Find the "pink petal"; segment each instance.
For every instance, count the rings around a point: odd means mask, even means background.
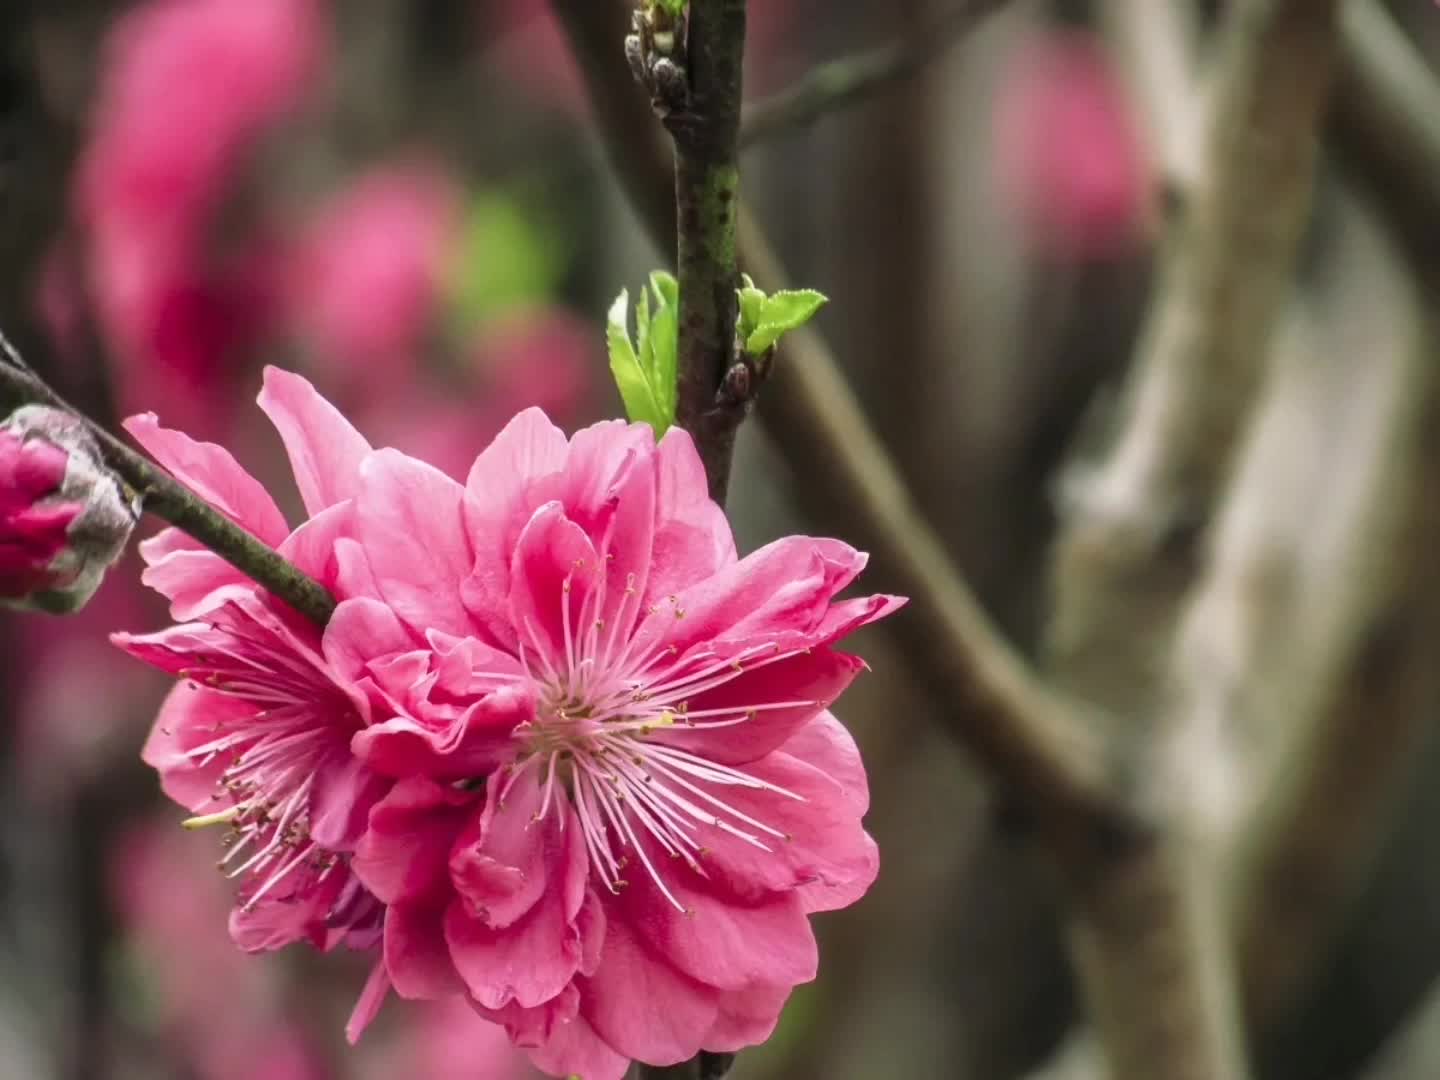
[[[704,1041],[705,1049],[713,1051],[735,1051],[762,1044],[770,1038],[778,1024],[781,1012],[793,989],[788,986],[762,986],[737,991],[726,991],[719,996],[719,1012],[715,1022]]]
[[[379,773],[397,777],[418,775],[458,782],[487,774],[514,754],[513,729],[534,717],[535,703],[532,687],[524,683],[494,691],[470,706],[458,717],[431,724],[425,716],[400,716],[362,729],[352,737],[352,751]]]
[[[657,1065],[675,1064],[693,1057],[703,1047],[703,1040],[717,1019],[719,992],[680,973],[642,942],[637,932],[622,920],[611,920],[600,967],[582,986],[581,1014],[605,1043],[623,1056]]]
[[[448,855],[467,818],[474,814],[474,796],[421,778],[403,779],[371,809],[366,833],[360,839],[350,865],[355,873],[373,894],[387,904],[403,904],[419,900],[444,886]]]
[[[563,485],[560,497],[570,516],[589,532],[595,520],[610,507],[629,470],[654,453],[653,429],[645,424],[631,424],[621,420],[601,421],[577,432],[571,440],[565,464]]]
[[[566,437],[539,409],[530,408],[517,415],[478,457],[468,477],[464,516],[475,554],[473,574],[465,586],[466,603],[481,624],[490,627],[491,642],[513,645],[513,635],[495,620],[495,613],[504,611],[509,591],[510,558],[516,539],[536,508],[558,492],[559,476],[568,453]]]
[[[465,990],[451,960],[443,929],[443,908],[398,903],[387,908],[384,931],[384,955],[386,967],[397,993],[406,998],[427,1000],[447,997]]]
[[[614,509],[605,517],[600,535],[592,534],[605,562],[606,583],[602,613],[606,636],[614,635],[616,641],[628,640],[645,608],[641,605],[648,586],[656,528],[657,481],[653,454],[635,463],[616,489]]]
[[[736,562],[736,549],[729,523],[720,507],[709,496],[705,472],[688,431],[673,426],[659,442],[656,455],[658,480],[657,519],[648,587],[642,599],[644,608]]]
[[[181,432],[161,427],[153,412],[129,417],[123,426],[161,465],[211,503],[268,544],[277,545],[288,535],[289,529],[281,513],[271,497],[259,483],[235,461],[228,451],[214,444],[195,441]]]
[[[667,888],[688,910],[682,913],[671,904],[646,873],[630,873],[629,884],[608,906],[607,947],[618,923],[626,923],[634,933],[643,933],[650,949],[683,974],[716,989],[737,990],[759,983],[792,985],[814,979],[819,964],[816,944],[800,898],[792,892],[764,893],[759,900],[747,901],[709,891],[721,883],[709,884],[678,862],[655,850],[650,859],[662,870]]]
[[[842,694],[865,665],[858,658],[823,647],[768,664],[761,662],[718,687],[694,696],[688,703],[691,712],[713,714],[707,719],[723,721],[754,709],[753,718],[731,726],[705,729],[706,719],[697,720],[694,728],[681,724],[655,731],[651,738],[724,764],[739,765],[755,760],[779,748]],[[793,701],[805,702],[797,706],[773,709],[766,706]],[[734,710],[730,715],[712,713],[716,710]]]
[[[164,555],[156,555],[160,545],[148,547],[153,541],[145,541],[140,545],[142,556],[149,563],[141,575],[141,582],[169,599],[171,617],[182,622],[192,620],[243,593],[253,592],[256,587],[252,581],[218,556],[207,550],[185,550],[175,546]]]
[[[834,715],[827,711],[821,714],[794,734],[782,749],[784,753],[813,767],[836,782],[845,800],[847,813],[857,818],[862,817],[869,808],[868,780],[859,750],[851,733]]]
[[[538,770],[533,767],[510,784],[503,771],[490,779],[484,812],[457,841],[449,859],[449,871],[457,893],[465,903],[468,914],[495,930],[507,927],[533,908],[548,884],[547,859],[557,857],[563,846],[554,814],[542,821],[537,820],[543,789],[537,778]]]
[[[357,536],[364,548],[380,595],[404,621],[420,632],[435,628],[463,636],[469,631],[470,621],[460,600],[460,583],[469,576],[474,559],[460,513],[465,490],[438,470],[390,449],[373,452],[361,466],[363,488],[355,503]]]
[[[594,606],[589,602],[600,581],[601,560],[582,528],[568,519],[560,503],[551,502],[537,510],[520,535],[512,560],[509,606],[512,624],[520,629],[523,648],[532,654],[538,651],[541,667],[548,665],[558,673],[571,667],[567,654],[567,636],[573,641],[590,628],[596,616]]]
[[[778,891],[795,891],[806,912],[847,907],[866,892],[878,873],[878,849],[861,824],[856,800],[838,778],[823,771],[830,754],[808,763],[781,751],[745,765],[745,773],[801,797],[799,801],[762,790],[734,787],[724,790],[726,804],[786,835],[786,840],[765,839],[771,851],[762,851],[718,829],[702,828],[697,838],[708,848],[703,864],[710,876],[704,887],[746,903],[758,903]],[[782,983],[779,977],[763,981]]]
[[[276,427],[284,443],[306,509],[311,516],[359,493],[360,486],[360,463],[371,450],[369,443],[305,378],[267,365],[258,403]]]
[[[334,760],[328,761],[317,770],[310,800],[310,833],[314,840],[331,851],[352,851],[366,828],[371,810],[393,784],[391,780],[374,774],[361,762],[353,757],[337,755]]]
[[[325,629],[323,637],[323,652],[331,671],[342,681],[354,681],[367,674],[367,663],[373,659],[411,651],[417,643],[412,633],[388,607],[377,601],[366,598],[344,600],[337,607]]]
[[[444,930],[454,964],[474,998],[480,1005],[497,1010],[513,1001],[524,1007],[536,1006],[560,994],[578,972],[580,957],[578,933],[567,921],[560,896],[548,891],[530,911],[512,925],[498,931],[486,926],[466,911],[463,900],[454,900],[446,912]]]
[[[280,554],[334,592],[339,576],[336,558],[337,543],[353,531],[353,512],[350,504],[337,504],[319,512],[301,525],[277,547]]]
[[[576,1016],[572,1020],[558,1024],[549,1039],[541,1046],[528,1052],[531,1060],[545,1074],[557,1076],[578,1076],[586,1080],[622,1080],[629,1073],[630,1058],[618,1053],[598,1035],[585,1016]]]
[[[528,776],[522,776],[506,796],[503,810],[491,799],[484,850],[495,855],[489,870],[508,864],[520,871],[520,878],[497,873],[477,881],[479,868],[464,849],[466,845],[457,845],[461,869],[471,875],[462,881],[452,857],[451,870],[460,897],[447,912],[446,933],[456,965],[477,1003],[495,1010],[513,1001],[524,1007],[535,1006],[558,995],[586,963],[594,967],[595,935],[604,931],[592,912],[582,921],[588,864],[578,823],[572,820],[561,831],[561,813],[553,811],[540,821],[533,821],[541,791],[537,784],[530,793],[521,788]],[[496,906],[479,912],[471,889],[483,885],[480,899]],[[525,909],[511,923],[503,920]],[[526,824],[533,822],[531,835],[526,835]]]
[[[391,984],[382,955],[374,964],[345,1028],[347,1042],[353,1046],[378,1013],[389,993]]]
[[[647,647],[658,640],[682,654],[695,646],[707,645],[717,639],[750,638],[807,631],[822,619],[834,594],[830,584],[840,576],[830,559],[831,549],[808,537],[790,537],[774,542],[677,594],[671,601],[661,603],[636,631],[637,644]]]
[[[190,683],[181,683],[170,689],[142,751],[142,759],[160,773],[162,789],[174,801],[192,812],[211,812],[225,804],[216,797],[228,762],[222,754],[202,767],[186,753],[188,749],[201,745],[212,738],[217,714],[241,715],[254,710],[225,695],[201,689]]]

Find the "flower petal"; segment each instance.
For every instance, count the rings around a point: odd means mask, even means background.
[[[736,562],[737,558],[733,534],[722,509],[710,498],[704,468],[688,432],[673,426],[659,442],[656,455],[657,481],[657,519],[648,586],[642,600],[645,610],[663,597],[678,592]]]
[[[452,845],[475,809],[475,796],[420,778],[403,779],[370,810],[367,832],[360,839],[350,866],[371,893],[387,904],[401,904],[419,901],[445,884],[447,862]]]
[[[385,963],[396,991],[404,998],[429,1000],[447,997],[464,991],[464,987],[451,960],[443,929],[443,908],[417,904],[395,904],[386,909],[383,944]]]
[[[537,408],[529,408],[514,417],[477,458],[467,479],[464,518],[475,555],[473,570],[464,587],[465,602],[491,643],[514,647],[514,633],[496,613],[504,611],[510,589],[510,560],[516,539],[535,510],[558,493],[559,478],[568,452],[566,436]]]
[[[598,970],[582,984],[581,1014],[605,1043],[624,1056],[656,1065],[674,1064],[691,1058],[703,1047],[703,1040],[717,1019],[720,992],[682,974],[644,944],[636,930],[623,920],[612,919],[607,931],[605,946]]]
[[[516,726],[533,718],[535,706],[532,688],[525,683],[490,692],[455,718],[431,719],[425,715],[414,716],[402,715],[359,730],[351,740],[352,751],[379,773],[400,778],[417,775],[456,782],[486,775],[514,753],[513,732]]]
[[[650,860],[661,868],[667,889],[687,908],[683,913],[670,903],[646,873],[631,873],[629,885],[610,903],[607,948],[617,923],[625,922],[634,933],[643,933],[650,948],[685,975],[716,989],[737,990],[759,983],[792,985],[814,979],[818,965],[817,947],[800,898],[792,892],[767,892],[753,902],[723,894],[676,860],[657,861],[658,851]]]
[[[525,651],[539,654],[539,663],[556,674],[571,671],[577,642],[593,627],[598,616],[592,601],[601,581],[601,560],[584,531],[568,518],[560,502],[550,502],[537,510],[520,535],[512,560],[509,606],[512,624],[518,628]]]
[[[306,511],[313,516],[333,505],[356,495],[360,487],[360,463],[372,449],[367,441],[304,377],[267,365],[258,403],[277,429],[285,446]]]
[[[705,1049],[713,1051],[736,1051],[764,1043],[771,1037],[778,1023],[782,1010],[792,991],[792,987],[760,985],[743,990],[723,992],[719,998],[719,1010],[715,1023],[704,1039]]]
[[[680,723],[654,731],[651,738],[723,764],[739,765],[756,760],[780,747],[841,695],[865,665],[856,657],[823,647],[771,662],[759,662],[735,675],[730,681],[688,699],[689,713],[698,715],[692,726]],[[709,727],[705,724],[722,724],[748,714],[750,719],[729,726]],[[787,702],[801,702],[792,706],[782,706]]]
[[[284,518],[269,493],[220,446],[194,440],[181,432],[161,427],[154,413],[142,413],[127,419],[123,426],[161,465],[201,496],[272,547],[284,540],[290,531]]]
[[[434,627],[463,637],[470,629],[469,618],[460,600],[460,583],[469,576],[474,559],[460,514],[465,490],[438,470],[393,450],[373,452],[361,465],[362,491],[355,501],[357,536],[363,546],[380,596],[419,633]]]

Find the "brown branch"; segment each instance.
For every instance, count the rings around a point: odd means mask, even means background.
[[[749,407],[751,370],[741,363],[735,345],[739,278],[735,248],[736,210],[739,193],[738,141],[743,84],[743,58],[746,24],[746,0],[689,0],[684,36],[683,100],[675,100],[676,87],[653,83],[652,93],[674,142],[677,274],[679,282],[677,424],[692,433],[707,473],[711,496],[724,505],[737,430]],[[642,55],[641,60],[652,80],[657,73],[652,58]],[[732,378],[744,383],[722,395],[722,385]]]
[[[1433,279],[1440,261],[1440,84],[1426,61],[1381,5],[1371,0],[1352,0],[1342,8],[1343,45],[1333,121],[1338,144],[1352,173],[1374,192],[1387,220],[1395,224],[1394,235],[1405,247],[1412,263]]]
[[[67,404],[21,360],[18,353],[0,335],[0,415],[26,404],[41,404],[64,410],[78,417],[97,440],[105,463],[140,496],[142,508],[185,532],[305,616],[323,627],[334,610],[335,600],[323,586],[283,558],[275,550],[212,507],[178,481],[117,439],[114,435]]]
[[[1335,3],[1322,0],[1246,0],[1227,6],[1192,186],[1179,212],[1128,390],[1128,412],[1113,449],[1098,467],[1069,485],[1070,499],[1055,557],[1056,608],[1047,648],[1061,686],[1104,706],[1127,727],[1116,735],[1134,744],[1145,761],[1143,800],[1164,823],[1168,837],[1113,867],[1079,908],[1074,936],[1082,983],[1115,1076],[1231,1076],[1243,1073],[1243,1049],[1223,918],[1213,884],[1187,844],[1187,787],[1167,751],[1182,713],[1171,700],[1175,634],[1203,558],[1205,536],[1262,381],[1275,319],[1287,296],[1313,184],[1316,131],[1326,103],[1335,39]],[[1168,165],[1185,167],[1183,133],[1162,147]]]
[[[815,123],[827,115],[860,103],[917,75],[989,16],[1005,5],[1009,0],[946,0],[946,6],[920,19],[914,28],[898,39],[869,51],[835,59],[815,66],[791,86],[747,108],[740,138],[742,148],[747,148],[791,130]]]
[[[1374,355],[1371,344],[1380,330],[1352,335],[1365,350],[1355,377],[1391,367],[1390,415],[1374,450],[1367,505],[1355,512],[1355,565],[1337,573],[1337,609],[1327,649],[1311,665],[1321,672],[1308,707],[1314,718],[1297,747],[1287,750],[1283,766],[1241,837],[1233,899],[1250,1017],[1257,1026],[1283,1020],[1373,866],[1429,725],[1440,683],[1431,652],[1440,624],[1440,579],[1433,556],[1440,526],[1430,485],[1440,460],[1434,433],[1440,423],[1440,385],[1436,373],[1440,331],[1427,299],[1440,283],[1440,190],[1440,89],[1422,57],[1378,5],[1361,0],[1343,8],[1342,92],[1337,95],[1334,128],[1347,170],[1368,191],[1393,247],[1405,256],[1409,280],[1395,280],[1377,292],[1406,297],[1405,311],[1380,320],[1402,327],[1399,359]],[[1376,278],[1389,270],[1384,264],[1366,273],[1363,306],[1372,307]],[[1357,311],[1340,325],[1363,323],[1366,311]]]

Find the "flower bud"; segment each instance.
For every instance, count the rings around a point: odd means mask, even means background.
[[[119,480],[101,462],[99,448],[80,420],[64,411],[32,404],[16,411],[0,425],[0,603],[14,607],[58,613],[74,612],[84,605],[98,587],[107,568],[121,555],[138,517],[138,501],[128,496]]]

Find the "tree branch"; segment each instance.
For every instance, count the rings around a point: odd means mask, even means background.
[[[0,416],[26,404],[40,404],[64,410],[78,417],[97,440],[105,463],[140,496],[142,508],[180,529],[318,625],[325,626],[336,604],[326,588],[279,555],[275,550],[211,506],[194,493],[65,402],[26,365],[11,345],[0,335]]]
[[[907,81],[945,53],[949,47],[1006,4],[1009,0],[947,0],[947,6],[922,18],[913,30],[889,43],[875,49],[825,62],[812,68],[794,84],[747,108],[740,138],[742,148],[748,148],[790,130],[815,123],[826,115],[856,105],[887,89]]]
[[[1386,218],[1397,226],[1391,231],[1406,248],[1413,264],[1433,279],[1440,264],[1440,84],[1424,58],[1382,6],[1372,0],[1349,0],[1342,9],[1343,45],[1340,58],[1339,85],[1333,116],[1338,144],[1352,172],[1373,190]]]
[[[686,99],[681,103],[662,99],[664,87],[651,87],[674,143],[678,278],[679,282],[677,424],[693,434],[707,473],[711,496],[724,505],[737,430],[749,407],[749,382],[735,393],[721,395],[721,388],[739,359],[735,345],[739,279],[735,248],[736,210],[739,188],[738,142],[743,83],[746,0],[690,0],[684,46]]]

